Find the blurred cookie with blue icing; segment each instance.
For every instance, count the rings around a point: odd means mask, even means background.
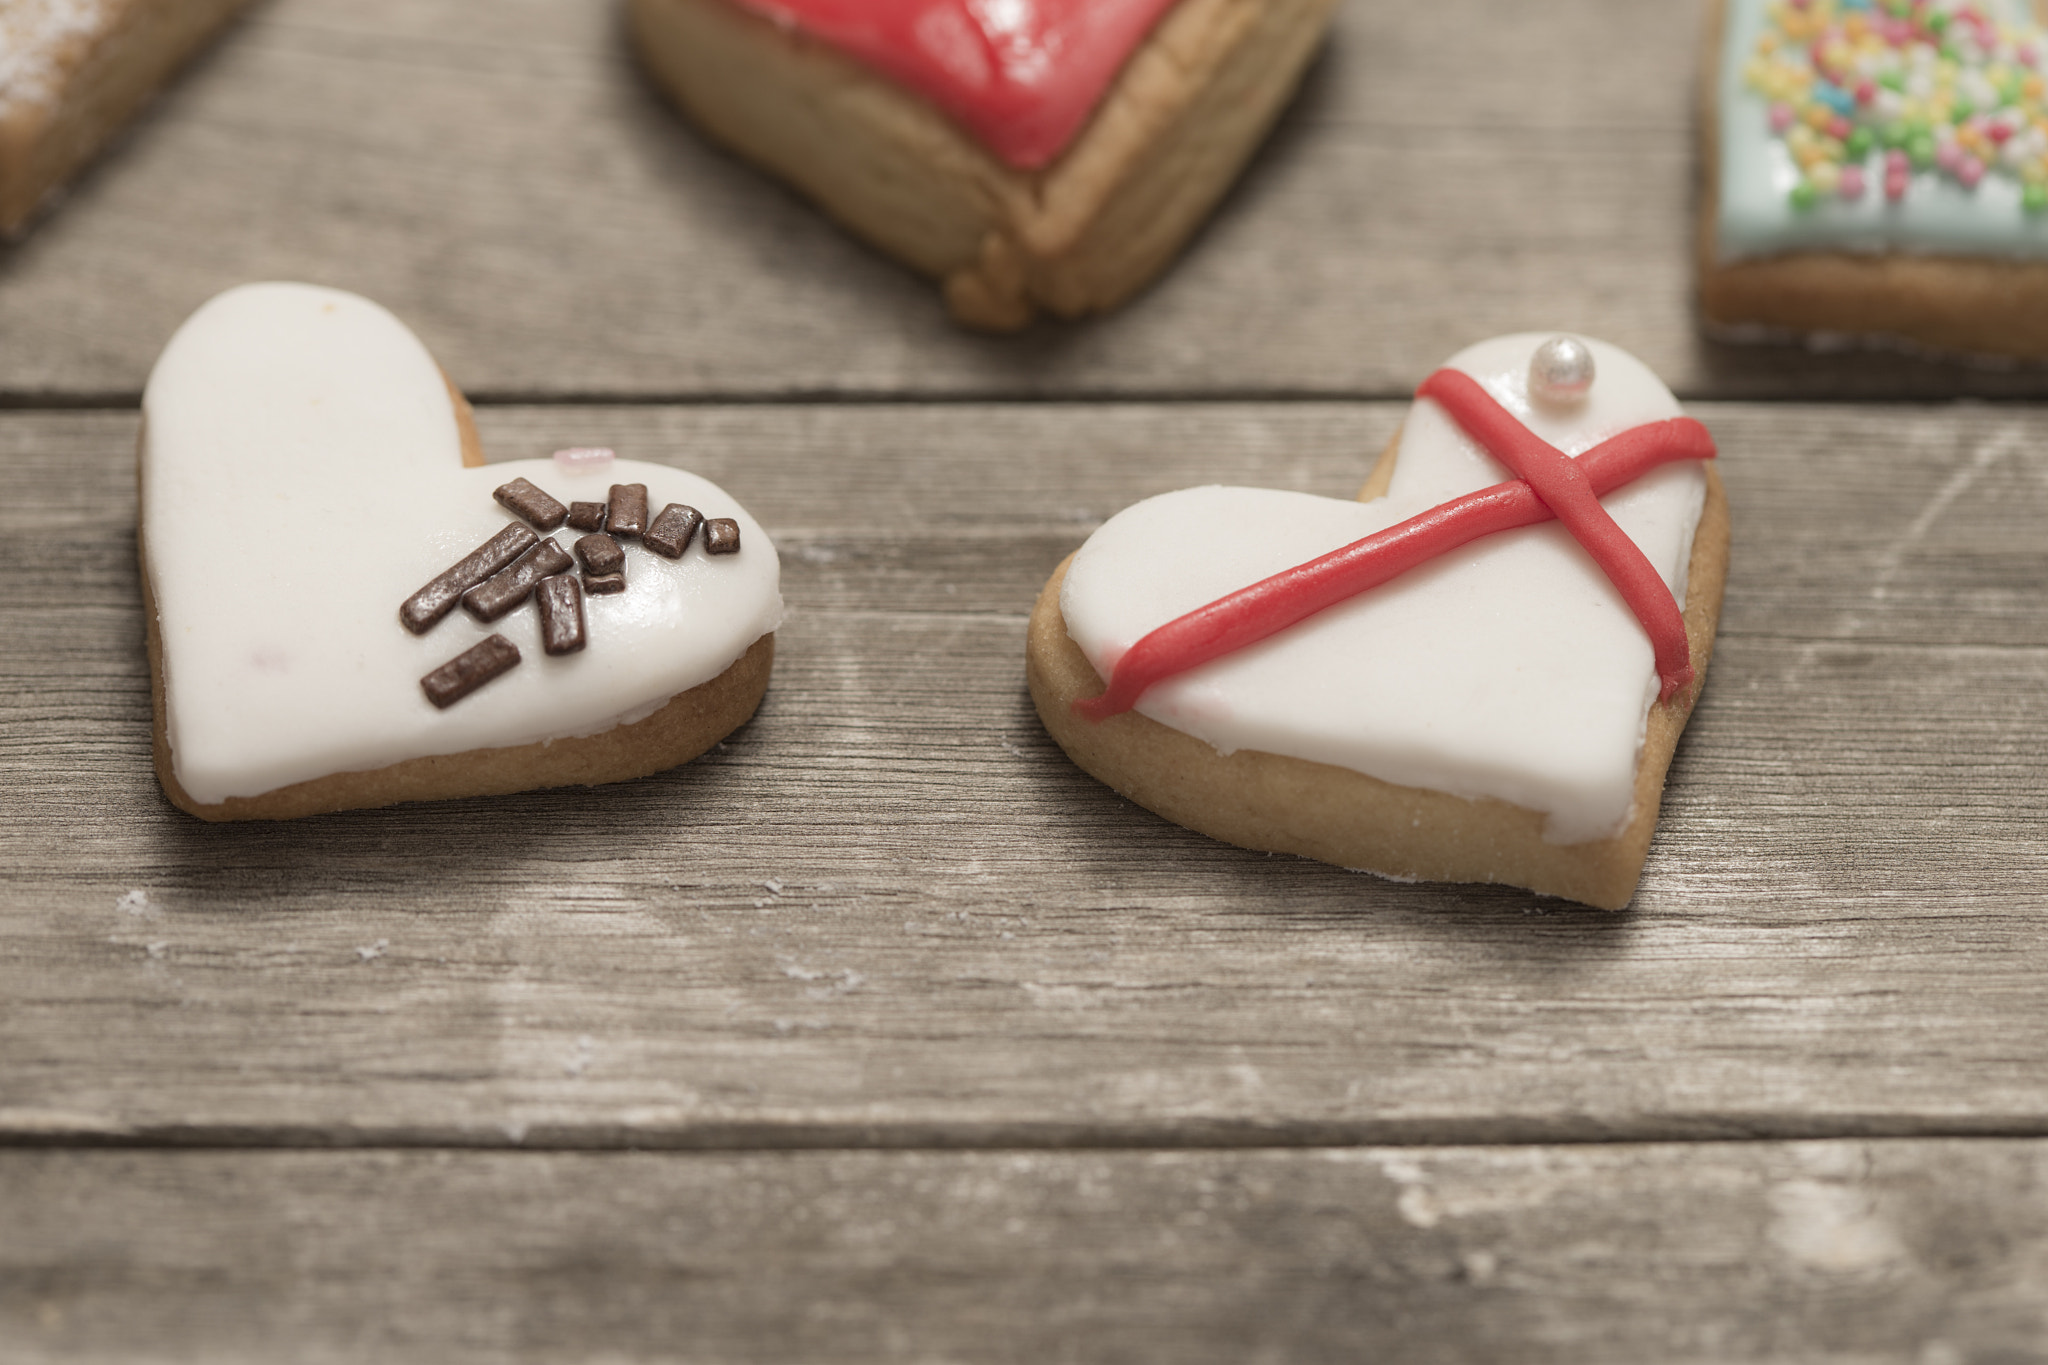
[[[1709,331],[1735,339],[1853,340],[1935,351],[2022,357],[2048,356],[2048,32],[2030,0],[1717,0],[1702,123],[1706,149],[1699,251],[1699,308]]]

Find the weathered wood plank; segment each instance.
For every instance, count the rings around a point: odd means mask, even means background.
[[[1852,1361],[1862,1365],[2039,1360],[2048,1329],[2048,1152],[2038,1140],[1230,1153],[852,1153],[763,1155],[0,1152],[0,1333],[14,1362],[136,1359],[291,1360],[1130,1361],[1726,1362]]]
[[[679,463],[720,481],[776,531],[797,610],[1022,616],[1050,569],[1108,515],[1148,495],[1200,483],[1233,483],[1351,496],[1402,417],[1404,404],[1203,403],[496,408],[479,414],[492,456],[513,459],[590,441],[608,441],[629,456]],[[1723,625],[1727,634],[1923,645],[2048,646],[2048,547],[2037,532],[2048,515],[2043,469],[2048,417],[2026,407],[1696,405],[1721,444],[1736,527],[1737,590],[1730,593]],[[18,492],[0,503],[0,565],[92,609],[132,607],[132,413],[0,414],[0,458]],[[20,629],[64,640],[61,651],[94,647],[66,616],[19,603]]]
[[[1690,0],[1556,0],[1537,7],[1470,0],[1403,6],[1349,5],[1301,100],[1218,218],[1156,290],[1114,318],[1002,340],[971,337],[945,322],[932,289],[858,245],[766,178],[706,147],[639,78],[609,5],[563,0],[452,0],[273,0],[227,38],[25,246],[0,252],[0,397],[133,395],[173,326],[210,293],[251,278],[305,278],[367,292],[411,320],[463,385],[495,397],[1016,393],[1401,395],[1452,350],[1498,331],[1568,327],[1625,344],[1694,396],[2048,393],[2048,371],[1988,372],[1891,359],[1713,347],[1695,336],[1690,303],[1694,6]]]
[[[1722,644],[1633,913],[1584,914],[1514,892],[1399,885],[1217,845],[1130,807],[1067,764],[1038,728],[1020,684],[1023,613],[1044,574],[1102,516],[1145,492],[1225,477],[1343,493],[1400,417],[1393,404],[485,410],[487,444],[505,456],[584,439],[694,466],[727,484],[779,538],[792,610],[765,710],[719,754],[641,784],[262,825],[203,827],[165,806],[150,779],[125,414],[0,415],[0,456],[16,477],[0,513],[0,639],[0,1135],[189,1141],[672,1144],[1199,1142],[2048,1131],[2048,923],[2037,913],[2048,860],[2048,617],[2037,528],[2048,511],[2048,417],[2016,409],[1706,407],[1724,450],[1738,533]]]

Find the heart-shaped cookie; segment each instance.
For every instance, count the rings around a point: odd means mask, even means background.
[[[1116,305],[1163,268],[1236,174],[1288,98],[1328,21],[1335,0],[632,0],[633,31],[645,61],[682,107],[713,135],[794,183],[852,230],[945,284],[949,305],[962,321],[992,329],[1022,326],[1040,308],[1068,318]]]
[[[715,484],[676,469],[585,452],[484,466],[466,406],[419,341],[385,309],[350,294],[293,283],[231,289],[203,306],[169,342],[146,387],[141,455],[141,539],[156,706],[158,775],[174,803],[208,819],[259,818],[643,775],[693,758],[749,718],[765,689],[781,607],[777,553],[760,527]],[[569,572],[572,543],[586,574]],[[590,529],[552,535],[567,520]]]
[[[1717,474],[1695,457],[1712,447],[1654,375],[1631,355],[1596,341],[1560,352],[1536,334],[1498,338],[1463,351],[1445,367],[1524,439],[1572,455],[1580,474],[1621,445],[1649,446],[1666,428],[1690,437],[1598,500],[1663,601],[1669,662],[1662,661],[1638,604],[1579,538],[1587,533],[1549,518],[1553,494],[1532,492],[1435,397],[1420,397],[1358,503],[1272,490],[1203,487],[1154,497],[1113,517],[1051,578],[1032,617],[1027,675],[1041,718],[1075,762],[1132,799],[1194,829],[1249,847],[1294,852],[1395,877],[1505,882],[1614,909],[1631,899],[1654,827],[1663,778],[1709,657],[1725,574],[1728,522]],[[1510,529],[1468,540],[1305,618],[1136,690],[1136,710],[1096,721],[1080,708],[1157,644],[1153,633],[1236,593],[1365,538],[1398,539],[1409,527],[1458,519],[1457,505],[1513,494],[1533,510]],[[1590,389],[1545,384],[1543,364],[1562,353],[1592,360]]]

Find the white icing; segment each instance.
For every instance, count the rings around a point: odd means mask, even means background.
[[[1227,752],[1252,749],[1333,764],[1403,785],[1508,801],[1546,814],[1546,839],[1571,844],[1614,834],[1630,816],[1636,766],[1658,684],[1650,642],[1616,590],[1570,534],[1554,522],[1481,539],[1251,647],[1152,687],[1135,709]],[[1211,486],[1166,494],[1135,505],[1106,522],[1077,553],[1065,581],[1061,605],[1072,637],[1104,678],[1131,645],[1158,626],[1240,588],[1512,475],[1464,434],[1433,400],[1421,400],[1410,409],[1389,494],[1366,504],[1282,491]],[[1527,363],[1547,334],[1523,334],[1483,342],[1450,359],[1545,440],[1574,456],[1627,428],[1680,414],[1675,398],[1639,360],[1615,347],[1593,340],[1598,376],[1583,406],[1534,408],[1527,397]],[[1664,467],[1602,499],[1603,505],[1683,601],[1693,533],[1704,505],[1705,473],[1698,461]]]
[[[601,732],[721,673],[782,618],[777,552],[758,524],[715,484],[665,466],[622,460],[577,474],[546,458],[463,468],[459,431],[443,376],[422,344],[388,311],[354,295],[297,284],[253,284],[228,291],[206,304],[175,333],[151,375],[144,399],[143,534],[164,652],[168,735],[178,780],[199,803],[251,796],[334,772],[376,769],[409,758]],[[588,647],[574,656],[546,657],[531,604],[485,626],[458,608],[422,637],[401,627],[397,608],[409,595],[513,520],[492,498],[494,488],[522,475],[563,501],[603,501],[611,483],[646,483],[652,512],[675,500],[740,524],[741,553],[707,558],[700,540],[674,562],[627,541],[626,593],[586,599]],[[419,678],[495,631],[520,647],[521,664],[443,712],[425,699]],[[564,527],[555,537],[568,549],[577,534]]]
[[[1999,255],[2021,258],[2048,256],[2048,214],[2027,213],[2021,205],[2021,187],[2014,177],[1990,173],[1971,190],[1932,169],[1915,173],[1905,198],[1893,204],[1883,194],[1883,152],[1874,150],[1863,163],[1870,188],[1857,200],[1831,198],[1804,211],[1793,209],[1787,197],[1801,177],[1786,144],[1769,129],[1767,100],[1744,84],[1743,69],[1765,25],[1766,0],[1728,0],[1717,88],[1719,177],[1715,250],[1722,262],[1803,249],[1874,251],[1893,249],[1939,253]],[[2035,18],[2025,0],[1977,0],[1993,21],[2028,26]]]
[[[74,68],[89,43],[108,27],[114,8],[113,0],[0,0],[0,120],[12,116],[18,109],[53,105],[59,98],[65,76]]]

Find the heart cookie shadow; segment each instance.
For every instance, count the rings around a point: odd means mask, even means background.
[[[1442,944],[1526,974],[1563,977],[1630,952],[1643,917],[1639,909],[1617,913],[1500,884],[1405,882],[1292,854],[1245,849],[1189,830],[1126,799],[1069,761],[1039,723],[1028,693],[1020,693],[1007,728],[1018,740],[1026,791],[1019,793],[1018,808],[1058,814],[1035,823],[1042,855],[1085,870],[1091,898],[1107,912],[1135,906],[1195,906],[1202,915],[1254,917],[1263,926],[1306,936],[1337,933],[1352,941],[1393,937]],[[1113,860],[1101,857],[1105,847],[1117,850]]]
[[[582,867],[648,860],[650,882],[682,863],[699,863],[732,846],[751,813],[731,801],[732,769],[742,761],[727,756],[726,746],[746,734],[746,727],[685,767],[623,782],[546,788],[508,795],[421,802],[321,814],[293,821],[205,822],[192,820],[166,803],[149,858],[158,877],[211,908],[311,911],[346,903],[398,900],[422,910],[495,908],[501,891],[556,887],[568,895],[585,882]]]

